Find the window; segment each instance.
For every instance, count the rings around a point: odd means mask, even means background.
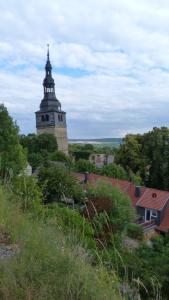
[[[149,221],[154,219],[158,217],[157,211],[152,209],[145,209],[145,221]]]
[[[47,121],[49,121],[49,116],[50,115],[46,114],[45,119]]]
[[[59,122],[63,122],[63,116],[59,114],[58,116],[58,120]]]
[[[152,217],[156,217],[157,219],[157,211],[156,210],[152,210],[151,213],[151,214]]]
[[[41,121],[44,122],[46,121],[47,123],[49,120],[49,115],[47,113],[46,115],[42,115],[41,117]]]

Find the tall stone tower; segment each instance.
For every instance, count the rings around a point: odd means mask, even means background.
[[[55,85],[54,80],[52,77],[52,66],[50,62],[49,53],[49,46],[48,46],[46,67],[45,65],[45,67],[46,75],[43,82],[44,92],[44,96],[41,102],[40,106],[40,110],[35,113],[36,115],[36,122],[37,134],[47,133],[51,133],[52,134],[56,137],[58,146],[58,149],[66,154],[68,154],[68,148],[67,131],[66,118],[66,114],[65,112],[61,110],[61,105],[60,101],[56,98],[55,91]]]

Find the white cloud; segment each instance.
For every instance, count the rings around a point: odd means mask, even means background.
[[[0,101],[4,101],[13,116],[17,119],[22,131],[27,132],[35,130],[35,122],[34,113],[38,108],[42,95],[42,82],[44,75],[43,69],[45,61],[47,41],[51,43],[51,59],[54,67],[64,68],[65,75],[54,72],[57,96],[61,99],[64,109],[67,113],[70,137],[121,136],[128,132],[142,132],[156,126],[164,125],[169,126],[168,112],[169,106],[169,2],[164,0],[151,0],[147,1],[131,0],[88,0],[84,1],[74,0],[41,0],[37,1],[10,0],[0,3],[1,16],[0,23],[0,64],[1,68],[0,77]],[[72,73],[79,69],[79,76]],[[80,72],[87,72],[81,77]]]

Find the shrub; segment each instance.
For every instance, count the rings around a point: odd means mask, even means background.
[[[62,166],[49,164],[49,165],[40,169],[38,176],[39,181],[40,185],[43,189],[44,201],[49,202],[60,201],[65,198],[70,198],[74,200],[76,202],[82,202],[84,199],[84,192],[81,186],[75,177],[66,168]]]
[[[108,183],[103,181],[97,181],[97,183],[93,186],[89,186],[89,188],[87,194],[88,198],[96,202],[98,198],[99,199],[103,199],[103,202],[109,200],[111,204],[111,208],[108,209],[107,214],[108,214],[110,223],[115,227],[117,231],[123,231],[128,223],[129,223],[133,220],[134,216],[134,211],[132,207],[131,201],[127,195],[120,191],[119,187],[115,187]]]
[[[71,167],[71,163],[72,163],[70,158],[63,153],[64,152],[58,151],[54,151],[56,152],[51,153],[49,157],[50,160],[53,161],[57,161],[65,163],[66,166]]]
[[[142,240],[143,238],[143,229],[140,225],[132,223],[130,224],[128,224],[127,229],[127,235],[132,238],[135,239]]]
[[[89,172],[91,173],[95,171],[95,167],[94,164],[93,164],[89,161],[84,159],[80,159],[75,163],[74,167],[77,172]]]
[[[119,179],[122,179],[127,180],[128,178],[127,172],[125,171],[123,167],[114,163],[112,163],[108,165],[102,167],[99,172],[101,175],[105,175],[111,177]]]

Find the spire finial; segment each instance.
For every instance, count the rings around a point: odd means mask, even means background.
[[[49,61],[49,44],[47,44],[47,57]]]

